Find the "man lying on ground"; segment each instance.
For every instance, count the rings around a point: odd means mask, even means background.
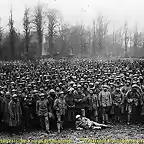
[[[89,119],[85,117],[80,115],[76,115],[76,128],[77,130],[88,129],[96,129],[109,128],[113,126],[109,126],[104,124],[100,124],[96,122],[92,121]]]

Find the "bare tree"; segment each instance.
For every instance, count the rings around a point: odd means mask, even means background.
[[[70,52],[71,50],[70,49],[72,48],[70,44],[69,46],[70,43],[69,42],[70,31],[69,26],[68,24],[61,24],[59,27],[59,38],[61,47],[60,54],[60,55],[67,56]]]
[[[0,56],[2,56],[2,47],[3,35],[3,30],[4,30],[2,25],[1,24],[1,17],[0,19]]]
[[[24,16],[23,21],[24,32],[25,42],[25,48],[26,46],[25,53],[26,51],[25,55],[26,53],[26,57],[28,60],[28,55],[30,40],[30,35],[31,27],[30,12],[30,8],[25,8]]]
[[[10,11],[9,25],[9,36],[10,44],[9,42],[10,45],[12,57],[11,57],[13,61],[15,58],[15,34],[16,32],[15,31],[13,18],[12,11],[12,7]]]
[[[4,30],[2,25],[1,24],[1,17],[0,20],[0,43],[1,45],[3,34],[3,30]]]
[[[129,40],[128,31],[128,26],[127,21],[125,21],[124,26],[124,38],[125,52],[125,57],[129,56],[128,55],[128,44]]]
[[[85,56],[84,55],[84,48],[85,50],[84,43],[84,25],[82,23],[80,26],[80,41],[81,53],[81,57]]]
[[[94,19],[93,21],[93,36],[92,47],[93,47],[92,51],[92,55],[95,55],[96,53],[96,23]]]
[[[59,27],[58,16],[58,11],[55,9],[49,9],[47,13],[46,11],[46,18],[48,21],[47,20],[48,24],[47,23],[48,31],[48,35],[49,49],[50,54],[53,56],[55,52],[54,47],[54,39],[57,34],[56,28],[57,28],[58,25]]]
[[[37,4],[36,8],[35,6],[34,14],[34,18],[33,22],[34,24],[34,28],[36,28],[37,36],[38,48],[37,55],[40,59],[40,57],[42,54],[43,39],[43,29],[44,31],[43,24],[44,24],[43,17],[43,12],[42,5],[41,4]]]
[[[99,15],[96,22],[96,34],[97,48],[97,52],[102,52],[100,51],[104,50],[106,42],[107,33],[108,31],[108,27],[109,21],[108,20],[103,17],[105,16]]]
[[[3,35],[4,29],[1,23],[1,17],[0,20],[0,47],[2,45]]]

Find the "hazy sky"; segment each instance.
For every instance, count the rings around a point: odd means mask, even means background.
[[[115,27],[119,27],[123,25],[124,21],[127,20],[128,22],[129,27],[133,27],[136,22],[136,20],[138,24],[141,29],[144,29],[144,0],[40,0],[38,1],[43,2],[45,7],[58,9],[61,13],[63,15],[64,21],[65,21],[75,25],[76,21],[80,21],[82,20],[84,24],[89,25],[91,24],[93,19],[100,13],[101,13],[105,16],[111,21],[110,23],[110,27],[111,29],[114,23]],[[2,20],[2,24],[5,26],[7,25],[10,12],[10,7],[12,3],[13,11],[13,17],[15,22],[15,26],[20,29],[22,29],[22,21],[24,10],[26,4],[31,7],[35,6],[37,4],[38,0],[4,0],[0,0],[0,16]]]

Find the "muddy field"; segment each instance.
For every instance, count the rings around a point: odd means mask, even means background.
[[[123,125],[116,125],[118,126],[114,126],[112,129],[94,130],[93,131],[87,130],[78,131],[74,130],[63,130],[61,134],[59,134],[55,131],[51,131],[50,135],[43,132],[38,131],[26,132],[21,135],[16,135],[11,137],[7,134],[0,134],[1,142],[2,143],[20,143],[26,144],[27,143],[51,143],[70,143],[70,144],[87,143],[91,144],[98,143],[104,144],[113,143],[126,143],[133,144],[137,143],[140,144],[144,143],[144,125],[133,125],[129,126]]]

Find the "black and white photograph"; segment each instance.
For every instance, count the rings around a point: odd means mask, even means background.
[[[137,144],[144,144],[144,0],[0,0],[0,144],[15,144]]]

